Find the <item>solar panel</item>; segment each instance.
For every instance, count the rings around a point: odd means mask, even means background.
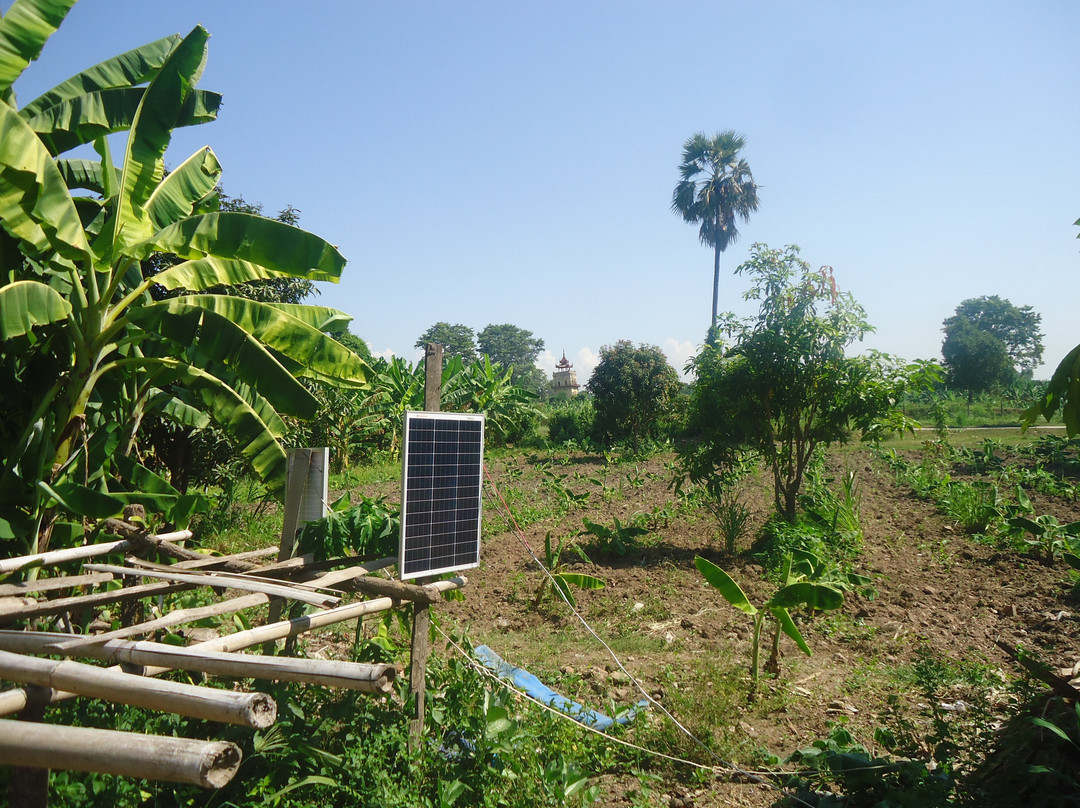
[[[401,531],[399,555],[399,578],[405,579],[474,567],[479,564],[484,415],[429,412],[407,412],[405,416],[403,466]]]

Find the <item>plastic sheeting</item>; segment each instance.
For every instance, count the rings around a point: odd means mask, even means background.
[[[634,708],[615,719],[585,707],[552,690],[541,682],[536,676],[521,668],[507,663],[495,652],[486,645],[478,645],[473,650],[474,657],[501,678],[510,682],[518,689],[537,700],[565,713],[579,722],[605,732],[616,723],[624,724],[634,719],[637,709],[647,706],[647,700],[639,701]]]

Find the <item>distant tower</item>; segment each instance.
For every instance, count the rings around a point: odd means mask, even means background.
[[[569,398],[577,395],[579,387],[573,365],[567,360],[564,350],[561,360],[556,364],[552,379],[552,397],[564,396]]]

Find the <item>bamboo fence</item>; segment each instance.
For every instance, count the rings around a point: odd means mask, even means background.
[[[390,693],[396,674],[395,666],[238,653],[243,650],[412,603],[423,613],[446,592],[467,585],[463,577],[418,586],[369,575],[396,562],[394,557],[359,563],[357,558],[317,562],[304,555],[262,565],[258,561],[279,551],[272,548],[213,558],[176,544],[192,537],[188,532],[152,535],[128,523],[110,520],[107,531],[123,537],[119,540],[0,561],[0,576],[128,552],[125,565],[84,563],[81,574],[55,575],[25,582],[0,584],[0,624],[56,616],[70,625],[77,614],[85,624],[99,609],[202,587],[218,593],[240,592],[204,605],[168,611],[153,618],[97,634],[78,635],[51,631],[0,630],[0,679],[23,685],[0,693],[0,717],[20,712],[31,706],[82,696],[263,729],[276,719],[276,705],[267,695],[152,679],[173,668],[233,679],[281,680],[381,694]],[[99,772],[219,787],[230,781],[240,763],[240,751],[235,745],[0,719],[0,765]],[[258,607],[281,599],[323,609],[180,647],[141,639],[161,630]],[[102,590],[95,588],[122,579],[149,578],[155,582]],[[139,557],[156,553],[173,559],[173,563],[161,564]],[[73,660],[92,659],[114,663],[108,668]],[[364,599],[342,604],[347,593],[359,593]],[[60,661],[42,656],[69,657]]]

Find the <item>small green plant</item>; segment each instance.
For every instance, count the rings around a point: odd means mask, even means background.
[[[648,529],[631,525],[623,525],[618,518],[614,518],[612,527],[606,527],[584,517],[583,521],[585,529],[578,535],[591,535],[595,537],[594,543],[599,551],[606,553],[610,552],[620,556],[625,555],[637,545],[637,538],[650,533]]]
[[[1041,550],[1044,563],[1051,564],[1058,558],[1063,558],[1076,569],[1080,569],[1080,559],[1077,555],[1080,542],[1075,541],[1080,534],[1080,520],[1062,525],[1053,515],[1046,514],[1032,517],[1022,516],[1014,516],[1008,519],[1008,526],[1031,534],[1033,538],[1023,540],[1034,549]]]
[[[737,492],[727,492],[720,497],[713,510],[718,522],[720,535],[724,541],[725,551],[730,555],[734,555],[737,551],[739,541],[745,533],[751,516],[751,511],[741,500]]]
[[[559,540],[557,545],[553,547],[550,530],[545,537],[544,566],[549,574],[543,576],[534,598],[534,608],[539,606],[552,587],[557,588],[572,608],[576,608],[576,601],[569,587],[573,585],[583,589],[601,589],[606,585],[602,580],[592,575],[567,571],[563,556],[568,552],[572,552],[585,562],[590,564],[590,560],[582,548],[575,543],[571,537],[564,537]]]
[[[946,515],[952,518],[963,531],[970,534],[983,534],[988,532],[994,524],[1000,520],[1002,501],[997,486],[991,482],[984,480],[977,480],[972,482],[958,481],[947,482],[937,500],[937,505]]]
[[[785,806],[813,806],[822,808],[841,806],[920,806],[924,808],[947,805],[955,783],[943,772],[929,767],[923,761],[899,759],[875,755],[859,742],[843,724],[832,725],[829,735],[792,754],[785,762],[798,764],[801,772],[789,781],[788,785],[796,793],[779,804]],[[875,741],[888,749],[891,732],[879,729],[875,734]]]
[[[331,513],[321,519],[306,524],[300,532],[297,541],[300,552],[311,552],[319,560],[343,556],[353,553],[361,555],[391,555],[396,552],[397,538],[400,528],[400,514],[397,508],[388,507],[383,499],[374,499],[361,496],[357,504],[352,506],[350,495],[346,494],[331,505]]]
[[[806,580],[804,576],[792,568],[790,557],[783,585],[759,608],[754,606],[740,587],[727,573],[708,560],[698,556],[694,563],[710,585],[717,589],[731,605],[753,618],[752,658],[750,667],[751,679],[750,700],[756,699],[759,674],[759,660],[761,635],[767,617],[776,624],[773,633],[771,655],[765,666],[767,672],[778,675],[780,671],[779,647],[781,631],[791,638],[807,656],[813,654],[791,617],[790,609],[802,606],[817,610],[837,609],[843,604],[843,593],[831,586]]]
[[[1061,704],[1060,699],[1054,699],[1048,707],[1059,705],[1060,725],[1042,717],[1033,717],[1029,719],[1032,725],[1050,733],[1049,744],[1040,743],[1039,747],[1045,747],[1046,752],[1057,752],[1052,761],[1048,760],[1029,767],[1029,772],[1046,781],[1042,785],[1063,796],[1071,794],[1075,797],[1080,794],[1080,720],[1080,702],[1074,702],[1071,712]],[[1043,758],[1052,757],[1044,752]]]

